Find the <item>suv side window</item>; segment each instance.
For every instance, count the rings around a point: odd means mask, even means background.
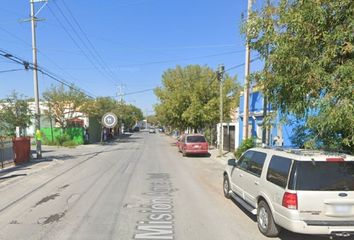
[[[266,178],[268,181],[273,183],[283,188],[285,188],[287,184],[289,172],[292,162],[292,160],[288,158],[277,156],[275,155],[271,158]]]
[[[259,177],[261,174],[265,159],[266,159],[266,154],[261,152],[251,151],[247,151],[240,159],[237,164],[240,169],[244,170],[253,174]]]
[[[265,154],[267,153],[259,152],[254,152],[254,153],[251,159],[249,171],[259,177],[261,176],[263,166],[267,155]]]

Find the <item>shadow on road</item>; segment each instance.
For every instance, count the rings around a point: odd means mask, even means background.
[[[0,181],[3,180],[17,177],[26,176],[28,175],[26,174],[15,174],[11,175],[2,177],[0,177]]]
[[[320,236],[300,234],[288,231],[289,230],[283,229],[282,229],[278,237],[279,239],[284,240],[320,240],[329,239],[329,236]],[[257,216],[252,214],[236,201],[233,198],[232,201],[236,206],[237,207],[254,222],[256,223],[257,221]],[[346,240],[346,238],[332,238],[335,239],[341,239]],[[257,230],[258,232],[258,229],[254,229]]]

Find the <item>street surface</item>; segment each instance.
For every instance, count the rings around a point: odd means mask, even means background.
[[[0,240],[15,239],[119,239],[123,240],[138,239],[225,240],[267,239],[258,230],[255,217],[246,213],[233,201],[225,199],[222,192],[222,178],[223,164],[211,157],[192,157],[184,158],[174,145],[175,140],[162,134],[150,134],[146,132],[139,132],[105,145],[87,145],[72,149],[53,149],[43,153],[47,160],[23,167],[0,177]],[[306,236],[283,231],[278,239],[291,240],[310,240],[325,239],[322,237]]]

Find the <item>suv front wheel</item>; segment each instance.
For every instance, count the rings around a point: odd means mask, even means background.
[[[263,200],[259,202],[257,210],[257,219],[258,227],[262,234],[263,234],[268,237],[277,237],[280,231],[280,227],[276,225],[270,209],[268,205],[265,201],[264,202]]]
[[[223,192],[225,197],[229,199],[231,197],[230,194],[230,183],[227,175],[224,175],[223,186]]]

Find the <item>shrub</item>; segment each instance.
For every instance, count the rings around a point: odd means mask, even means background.
[[[63,142],[62,146],[72,148],[76,147],[78,144],[72,140],[67,141]]]
[[[255,147],[256,143],[255,145],[255,139],[253,138],[249,138],[244,140],[243,141],[239,147],[238,147],[234,153],[234,154],[237,159],[240,158],[243,153],[244,152],[249,149]]]
[[[57,144],[58,145],[63,146],[64,142],[72,141],[71,140],[71,139],[69,135],[65,134],[61,135],[57,137],[56,137],[55,141]]]

